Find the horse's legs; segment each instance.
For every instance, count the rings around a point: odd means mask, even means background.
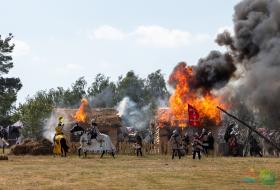
[[[81,154],[81,148],[79,148],[78,151],[78,155],[80,158]]]
[[[105,153],[105,151],[103,151],[100,158],[102,158]]]
[[[63,157],[63,147],[60,139],[60,152],[61,150],[60,154],[61,152],[61,157]]]
[[[142,158],[142,151],[140,147],[140,155]]]
[[[3,154],[5,154],[5,145],[3,145]]]
[[[114,155],[115,155],[113,151],[111,154],[113,158],[115,158]]]
[[[84,155],[85,159],[87,156],[87,152],[85,150]]]

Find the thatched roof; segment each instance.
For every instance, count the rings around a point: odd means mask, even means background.
[[[121,127],[122,125],[121,119],[118,115],[116,110],[112,108],[98,108],[96,109],[89,109],[86,111],[87,119],[86,123],[90,124],[91,119],[96,119],[96,123],[100,126],[105,127]],[[61,116],[65,117],[67,121],[65,121],[71,123],[75,122],[74,116],[78,109],[72,109],[58,108],[54,110],[54,114],[58,117]]]

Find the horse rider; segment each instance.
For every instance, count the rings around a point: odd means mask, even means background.
[[[55,136],[59,135],[63,135],[63,132],[62,132],[64,124],[63,122],[63,118],[61,115],[58,119],[58,123],[55,128]]]
[[[176,152],[179,158],[180,160],[181,158],[181,154],[180,150],[181,142],[181,138],[177,130],[174,130],[172,135],[170,139],[170,141],[172,148],[172,158],[173,160],[176,154]]]
[[[55,128],[55,134],[53,138],[53,145],[54,143],[53,153],[59,155],[57,154],[61,154],[61,156],[63,156],[62,153],[64,153],[65,158],[68,151],[68,147],[69,148],[66,143],[66,140],[63,132],[63,125],[64,127],[63,119],[64,119],[61,115],[58,120],[59,120],[57,126]]]
[[[95,140],[102,144],[104,142],[103,135],[102,136],[99,130],[95,119],[92,119],[91,122],[92,127],[90,129],[89,134],[91,135],[91,139],[97,139]],[[104,156],[105,152],[105,150],[103,150],[101,155],[100,158],[102,158]],[[114,158],[114,153],[112,150],[112,153],[111,153],[114,159],[115,157]]]
[[[92,119],[91,122],[92,127],[90,129],[91,139],[101,140],[103,139],[98,139],[98,137],[100,134],[97,124],[95,119]]]

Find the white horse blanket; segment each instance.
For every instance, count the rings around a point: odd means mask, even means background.
[[[104,151],[110,153],[114,152],[117,150],[111,141],[110,137],[108,135],[101,133],[95,138],[97,139],[90,139],[92,135],[88,135],[87,132],[80,137],[80,142],[81,146],[79,148],[84,152],[88,152],[101,153]]]

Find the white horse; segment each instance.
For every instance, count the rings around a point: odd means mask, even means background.
[[[93,138],[91,133],[89,132],[84,132],[82,136],[80,138],[80,145],[81,145],[78,149],[79,156],[81,155],[81,151],[83,151],[85,158],[87,154],[87,152],[100,153],[102,153],[100,158],[102,158],[105,153],[111,153],[111,154],[114,158],[115,151],[116,153],[116,149],[115,147],[111,141],[110,137],[107,135],[102,133],[98,133],[96,137],[97,138]]]

